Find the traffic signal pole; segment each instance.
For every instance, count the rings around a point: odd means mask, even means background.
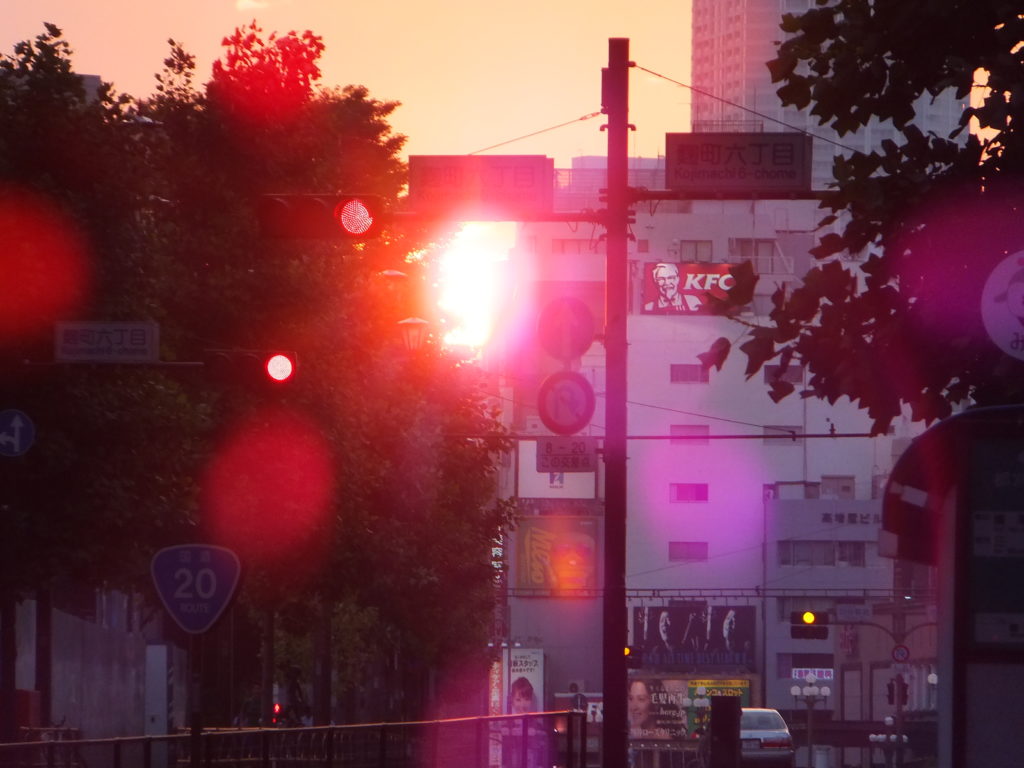
[[[628,99],[629,41],[625,38],[610,38],[608,66],[602,72],[602,110],[607,116],[606,303],[606,323],[604,341],[606,355],[605,472],[603,645],[603,740],[604,768],[624,768],[628,765],[627,684],[625,649],[628,643],[625,591],[626,547],[626,448],[628,264],[627,247],[630,202],[628,184]]]

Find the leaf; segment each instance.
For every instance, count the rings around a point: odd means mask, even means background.
[[[713,342],[711,346],[706,352],[697,355],[705,369],[709,369],[713,367],[720,371],[731,350],[731,343],[725,337],[720,337]]]

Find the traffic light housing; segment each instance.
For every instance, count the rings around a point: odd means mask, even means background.
[[[887,702],[891,705],[895,705],[898,703],[901,708],[907,706],[909,702],[909,688],[908,684],[901,675],[898,675],[887,683]]]
[[[643,655],[641,649],[636,646],[626,646],[624,649],[624,654],[627,668],[634,669],[642,667],[643,661]]]
[[[275,350],[256,350],[214,349],[204,351],[203,364],[211,378],[222,383],[232,383],[241,385],[278,387],[288,384],[294,379],[297,368],[297,357],[294,352]]]
[[[791,612],[791,638],[798,639],[827,639],[829,632],[828,626],[829,622],[829,615],[823,612],[807,610]]]
[[[364,240],[379,236],[388,217],[383,198],[373,195],[351,194],[273,194],[263,196],[259,199],[257,212],[261,234],[265,237],[285,239],[339,239]]]

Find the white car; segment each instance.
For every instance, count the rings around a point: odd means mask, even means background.
[[[785,720],[777,710],[764,708],[742,708],[741,713],[740,728],[741,766],[771,766],[781,768],[793,768],[795,753],[793,740]]]

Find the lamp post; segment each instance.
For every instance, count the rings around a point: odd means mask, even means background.
[[[897,762],[901,765],[903,749],[908,740],[905,734],[895,732],[893,727],[895,722],[893,717],[887,716],[883,721],[886,727],[886,733],[873,733],[868,736],[869,742],[882,749],[886,768],[892,768],[894,753],[897,757]]]
[[[813,768],[813,710],[819,702],[824,703],[831,694],[829,686],[818,686],[816,677],[813,673],[809,673],[804,678],[805,686],[793,685],[790,691],[796,702],[801,702],[807,707],[807,741],[808,757],[807,764],[808,768]]]

